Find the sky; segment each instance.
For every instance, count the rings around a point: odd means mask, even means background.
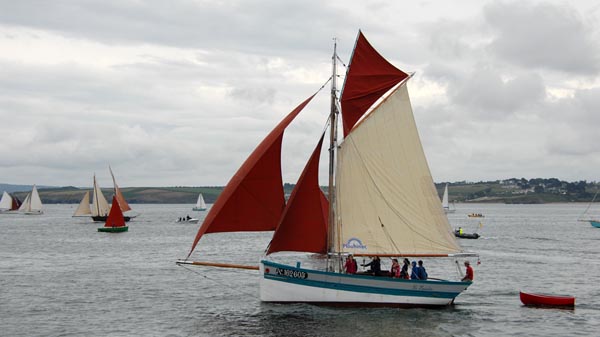
[[[600,119],[600,4],[596,1],[382,1],[342,1],[96,0],[64,1],[0,0],[0,156],[0,183],[89,187],[95,173],[101,186],[111,186],[109,164],[120,186],[224,186],[263,137],[290,111],[315,92],[330,78],[334,37],[340,59],[347,65],[359,28],[381,54],[402,71],[415,73],[408,85],[415,117],[434,182],[495,180],[515,177],[599,181],[600,147],[596,143]],[[285,132],[282,159],[284,181],[294,183],[322,133],[329,110],[329,87],[324,88]]]

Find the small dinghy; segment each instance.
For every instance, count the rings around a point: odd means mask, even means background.
[[[477,239],[481,236],[477,233],[460,233],[460,231],[459,230],[455,230],[454,233],[455,237],[459,238],[468,239]]]
[[[539,294],[531,293],[527,293],[520,291],[520,299],[523,304],[527,306],[533,306],[556,307],[575,307],[575,297],[563,295]]]

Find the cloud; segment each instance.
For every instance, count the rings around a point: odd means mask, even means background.
[[[519,2],[491,2],[483,8],[484,17],[495,34],[490,45],[491,49],[498,57],[523,67],[538,69],[542,68],[590,76],[597,75],[600,68],[600,50],[596,42],[598,36],[595,31],[596,27],[589,23],[570,5],[566,4]]]

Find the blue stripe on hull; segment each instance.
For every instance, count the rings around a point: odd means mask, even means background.
[[[265,268],[280,268],[297,272],[304,272],[307,276],[306,278],[298,277],[291,277],[265,271],[263,277],[270,280],[324,289],[329,289],[352,292],[398,296],[405,296],[427,298],[441,298],[452,299],[457,296],[471,284],[464,282],[414,280],[395,279],[384,277],[378,277],[363,275],[353,275],[312,270],[304,269],[275,263],[268,261],[260,261],[264,264]],[[431,288],[452,288],[456,291],[436,291]]]
[[[590,223],[593,227],[600,228],[600,221],[590,220]]]

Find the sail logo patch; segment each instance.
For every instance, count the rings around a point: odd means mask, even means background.
[[[352,249],[367,249],[367,246],[362,244],[362,242],[360,239],[356,238],[350,238],[347,242],[343,244],[343,248]]]

